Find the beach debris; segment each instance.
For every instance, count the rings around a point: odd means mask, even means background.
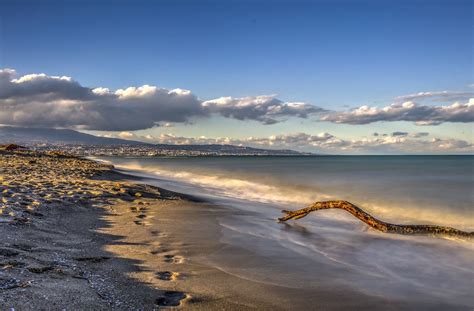
[[[0,279],[0,290],[5,290],[17,288],[23,288],[28,287],[31,285],[31,281],[21,281],[15,278],[10,278],[12,279]]]
[[[342,209],[348,212],[371,227],[377,230],[388,233],[407,234],[441,235],[469,239],[474,238],[474,232],[466,232],[450,227],[434,225],[405,225],[393,224],[382,221],[374,217],[357,206],[347,201],[341,200],[335,200],[331,201],[326,201],[316,202],[305,208],[293,211],[283,210],[282,212],[287,215],[278,219],[280,222],[284,222],[288,220],[296,220],[304,217],[314,211],[326,209]]]
[[[3,270],[7,270],[19,267],[22,267],[26,265],[25,263],[18,261],[14,260],[10,260],[12,261],[0,262],[1,269]]]

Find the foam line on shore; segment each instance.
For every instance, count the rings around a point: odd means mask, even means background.
[[[111,161],[105,160],[106,163],[112,163],[118,168],[127,171],[131,174],[142,174],[163,181],[170,181],[183,184],[190,191],[195,191],[201,194],[209,194],[213,196],[266,204],[278,205],[284,208],[300,208],[313,202],[336,199],[333,195],[309,188],[302,190],[279,183],[264,183],[254,180],[228,177],[221,174],[208,174],[182,170],[176,171],[158,165],[151,167],[142,165],[132,158],[129,163],[116,164]],[[381,204],[377,201],[356,202],[378,217],[387,221],[402,224],[421,223],[442,225],[456,227],[468,231],[474,230],[474,219],[461,214],[457,214],[453,211],[447,213],[434,209],[429,209],[422,206],[388,206]],[[340,217],[340,220],[346,220],[346,217]],[[105,159],[94,159],[103,161]]]

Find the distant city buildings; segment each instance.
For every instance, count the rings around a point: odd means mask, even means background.
[[[237,146],[223,145],[151,145],[144,144],[142,145],[100,145],[78,144],[44,143],[32,143],[27,145],[30,149],[42,151],[60,151],[83,157],[92,156],[116,156],[139,157],[178,157],[201,156],[284,156],[311,155],[307,153],[300,153],[290,150],[268,150]]]

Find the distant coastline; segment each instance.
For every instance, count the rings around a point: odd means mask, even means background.
[[[314,155],[313,153],[296,151],[287,149],[282,150],[264,149],[243,146],[216,144],[197,145],[185,144],[180,145],[162,144],[154,144],[137,141],[103,137],[96,136],[79,132],[73,130],[57,129],[33,128],[24,128],[0,126],[0,143],[13,143],[26,145],[33,149],[42,151],[61,150],[80,156],[99,155],[120,156],[203,156],[270,156],[274,155],[283,156],[291,156]]]

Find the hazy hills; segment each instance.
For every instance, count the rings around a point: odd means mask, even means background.
[[[83,133],[77,131],[66,129],[34,128],[8,127],[0,127],[0,143],[19,143],[17,144],[25,143],[29,144],[32,143],[43,143],[66,144],[80,144],[103,145],[119,144],[134,145],[144,144],[145,143],[134,141],[112,138],[101,137]]]
[[[142,142],[122,139],[101,137],[79,132],[74,130],[66,129],[36,128],[28,128],[4,126],[0,128],[0,144],[14,143],[19,144],[63,144],[74,145],[72,144],[107,146],[113,145],[144,146],[166,150],[202,151],[203,152],[222,152],[227,154],[231,153],[240,154],[244,153],[249,155],[249,153],[275,155],[297,155],[302,153],[291,150],[276,150],[262,149],[242,146],[213,144],[209,145],[181,145],[159,144],[150,144]]]

